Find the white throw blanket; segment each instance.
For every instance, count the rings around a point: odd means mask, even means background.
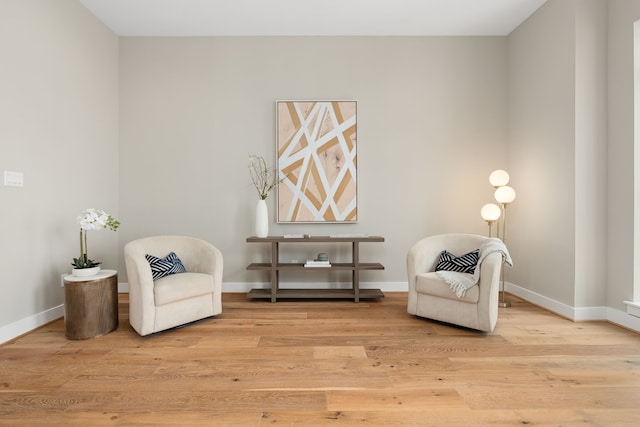
[[[509,266],[513,266],[510,255],[504,243],[499,238],[489,238],[482,243],[479,249],[479,259],[473,274],[441,270],[436,272],[437,275],[448,283],[452,289],[459,298],[463,297],[468,289],[478,284],[480,276],[480,271],[481,265],[485,257],[492,253],[497,252],[502,253],[504,262]]]

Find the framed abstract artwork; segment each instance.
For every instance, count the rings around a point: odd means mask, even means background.
[[[277,165],[279,175],[282,180],[278,186],[277,219],[279,223],[352,223],[358,221],[357,175],[357,101],[276,101]]]

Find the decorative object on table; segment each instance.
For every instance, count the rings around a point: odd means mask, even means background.
[[[320,261],[316,259],[309,259],[305,262],[304,267],[312,268],[319,267],[331,267],[331,263],[327,260],[328,261]]]
[[[357,101],[278,101],[276,106],[277,130],[278,171],[282,181],[278,188],[278,205],[277,222],[282,223],[330,223],[343,222],[352,223],[358,221],[357,184]]]
[[[319,252],[316,257],[316,261],[328,261],[329,259],[327,254],[323,252]]]
[[[100,262],[88,258],[87,231],[92,230],[97,230],[108,229],[113,231],[117,230],[120,224],[113,216],[101,210],[90,208],[82,212],[77,219],[80,226],[80,254],[78,258],[73,258],[72,267],[72,275],[78,277],[89,277],[98,274],[100,270]]]
[[[77,277],[86,277],[88,278],[96,275],[100,273],[101,269],[100,265],[96,265],[92,267],[82,268],[73,268],[72,271],[72,276]]]
[[[515,198],[516,194],[514,189],[508,185],[510,178],[508,173],[503,170],[495,170],[490,175],[489,180],[491,184],[495,189],[494,197],[500,205],[501,211],[501,221],[502,231],[500,234],[500,225],[498,225],[497,233],[497,237],[501,239],[503,243],[506,243],[506,208]],[[502,268],[501,275],[501,286],[499,302],[499,306],[503,308],[510,307],[512,302],[506,300],[505,295],[504,274],[505,276],[504,268]]]
[[[253,155],[249,155],[249,170],[251,181],[258,193],[259,197],[256,208],[255,219],[255,232],[257,237],[267,237],[268,233],[269,225],[268,207],[266,201],[269,194],[278,184],[280,180],[274,168],[268,168],[264,157]]]
[[[327,254],[323,252],[319,252],[321,253],[318,253],[315,259],[311,259],[307,260],[304,266],[307,267],[331,267],[331,262],[330,264],[329,258]]]

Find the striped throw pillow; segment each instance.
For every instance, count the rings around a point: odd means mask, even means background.
[[[479,248],[466,254],[460,256],[456,256],[446,250],[442,251],[438,262],[436,266],[436,271],[442,270],[473,274],[477,265],[479,258]]]
[[[176,252],[171,252],[164,259],[146,254],[145,257],[151,266],[152,276],[154,281],[166,276],[177,273],[183,273],[187,271],[181,261],[175,253]]]

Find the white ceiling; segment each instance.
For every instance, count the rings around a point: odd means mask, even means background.
[[[478,35],[482,36],[507,35],[542,5],[547,0],[80,0],[89,10],[119,36],[234,36],[247,35],[264,36],[293,35],[342,35],[357,36],[386,35],[409,36],[432,35]]]

